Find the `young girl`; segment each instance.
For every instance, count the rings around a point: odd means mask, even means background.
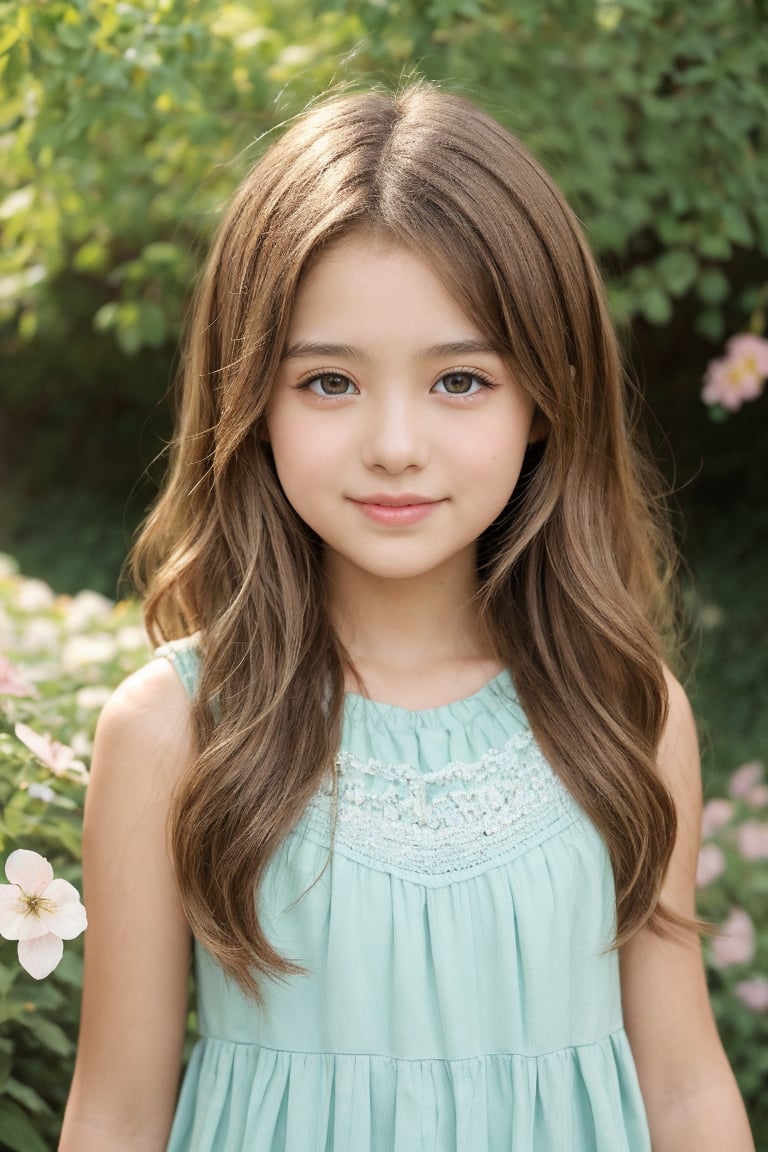
[[[713,1025],[693,917],[700,788],[694,725],[683,692],[662,663],[669,647],[666,534],[654,517],[648,472],[629,435],[621,366],[598,275],[575,219],[548,177],[522,146],[475,106],[420,84],[394,99],[375,93],[332,100],[299,119],[247,177],[223,222],[197,296],[183,366],[179,425],[169,482],[136,547],[135,569],[160,656],[119,688],[99,723],[85,822],[85,894],[89,915],[81,1042],[60,1148],[65,1152],[623,1152],[742,1152],[753,1147],[745,1114]],[[200,1034],[177,1102],[191,941],[194,937]]]

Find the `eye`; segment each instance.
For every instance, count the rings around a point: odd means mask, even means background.
[[[482,389],[492,386],[487,379],[475,372],[463,371],[452,371],[441,376],[433,387],[433,391],[446,395],[457,396],[463,396],[474,395]]]
[[[299,385],[300,389],[309,391],[320,397],[339,397],[356,394],[357,389],[353,382],[346,376],[337,372],[325,372],[304,381]]]

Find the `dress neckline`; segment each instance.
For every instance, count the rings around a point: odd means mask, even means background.
[[[381,720],[387,727],[403,727],[448,728],[461,726],[485,708],[491,708],[495,699],[496,705],[506,706],[518,701],[509,669],[504,669],[468,696],[444,704],[422,709],[411,709],[404,706],[384,703],[351,691],[344,692],[346,716]]]

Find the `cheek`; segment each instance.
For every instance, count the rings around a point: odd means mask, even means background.
[[[339,475],[339,452],[329,429],[319,428],[315,424],[303,421],[300,413],[292,412],[289,419],[282,419],[278,410],[268,422],[269,438],[278,479],[288,501],[302,519],[311,522],[314,512],[333,489],[334,482]]]
[[[516,484],[528,445],[529,420],[522,420],[505,426],[501,420],[478,429],[476,435],[464,438],[458,448],[466,475],[496,491],[506,490],[509,494]]]
[[[314,463],[320,460],[327,449],[327,439],[318,428],[310,422],[303,420],[301,411],[285,412],[278,405],[268,418],[267,425],[269,439],[278,473],[281,477],[303,472]]]

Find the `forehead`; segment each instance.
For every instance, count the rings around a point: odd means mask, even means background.
[[[350,332],[398,326],[404,336],[414,327],[461,330],[468,339],[480,336],[477,325],[426,258],[398,240],[378,232],[355,231],[324,246],[303,273],[296,293],[289,331],[289,342],[300,331],[329,328]]]

